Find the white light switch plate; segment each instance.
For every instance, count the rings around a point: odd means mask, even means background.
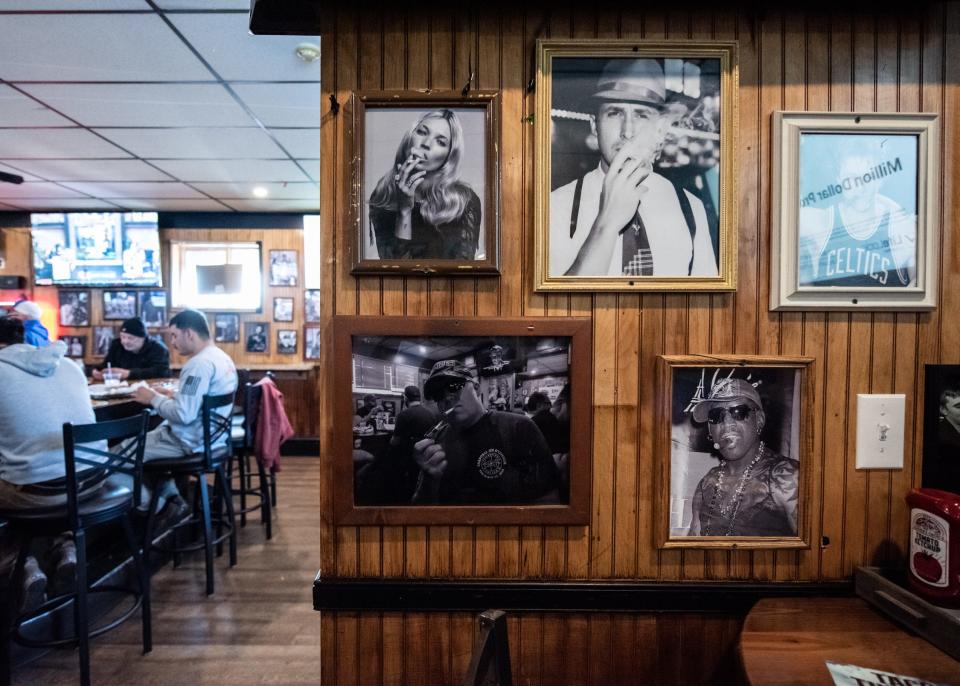
[[[904,454],[905,394],[858,394],[857,413],[856,469],[903,469]]]

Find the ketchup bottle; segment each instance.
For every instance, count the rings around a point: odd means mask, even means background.
[[[907,580],[911,590],[932,604],[947,607],[960,607],[960,495],[935,489],[923,488],[911,490],[906,499],[910,512],[910,542]]]

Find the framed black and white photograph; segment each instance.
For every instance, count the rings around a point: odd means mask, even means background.
[[[104,290],[102,294],[103,302],[103,320],[123,320],[137,316],[137,293],[134,291],[118,290]]]
[[[91,353],[93,357],[105,357],[109,351],[110,345],[117,334],[117,328],[110,326],[93,326],[92,349]]]
[[[657,451],[659,493],[657,538],[661,547],[736,548],[807,548],[807,508],[810,449],[808,406],[810,401],[809,370],[813,358],[706,356],[661,356],[660,361],[661,405],[658,409]]]
[[[85,357],[87,341],[87,336],[74,336],[61,336],[60,340],[66,344],[66,356],[71,358],[82,359]]]
[[[541,291],[727,291],[736,289],[737,226],[735,166],[738,78],[737,43],[716,41],[537,40],[535,142],[535,289]]]
[[[70,327],[82,327],[90,325],[90,291],[60,290],[58,294],[59,302],[59,322],[61,326]]]
[[[306,326],[304,329],[304,360],[318,360],[320,356],[321,341],[320,328],[317,326]]]
[[[304,299],[305,317],[304,321],[307,323],[316,323],[320,322],[320,289],[306,289]]]
[[[939,170],[938,115],[930,113],[883,113],[775,112],[773,118],[773,159],[770,310],[927,310],[935,308],[939,242]]]
[[[245,322],[244,328],[245,336],[245,350],[249,353],[264,353],[268,352],[269,342],[270,324],[267,322]]]
[[[215,313],[214,318],[215,342],[222,343],[235,343],[240,341],[240,319],[238,314],[230,313]]]
[[[355,216],[354,273],[430,274],[497,274],[499,267],[499,158],[498,93],[473,91],[466,96],[451,93],[395,92],[356,92],[350,102],[353,127]]]
[[[295,250],[269,250],[269,262],[270,286],[296,286],[298,283],[298,252]]]
[[[273,320],[277,322],[292,322],[294,319],[294,298],[290,297],[275,297],[273,300]]]
[[[152,328],[164,327],[167,323],[167,292],[163,290],[138,291],[139,315],[147,327]]]
[[[583,524],[589,521],[591,423],[589,418],[591,386],[591,327],[589,318],[477,319],[338,317],[334,320],[335,395],[346,400],[334,409],[336,497],[335,508],[337,523],[430,524]]]
[[[298,331],[291,329],[277,329],[277,354],[293,355],[297,353],[297,345]]]
[[[925,369],[924,431],[923,452],[922,486],[960,494],[960,365],[936,365],[928,364]]]

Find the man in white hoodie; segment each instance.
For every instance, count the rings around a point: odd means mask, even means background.
[[[78,365],[65,357],[66,345],[59,340],[41,349],[25,343],[23,322],[13,317],[2,317],[0,321],[0,421],[0,510],[17,510],[60,505],[67,501],[62,484],[49,483],[65,477],[62,429],[64,423],[86,424],[96,422],[87,388],[86,376]],[[57,582],[66,583],[72,578],[76,563],[75,551],[72,541],[66,537],[57,537],[52,554]],[[25,606],[41,601],[46,589],[46,578],[32,555],[25,566]],[[4,549],[0,555],[0,568],[10,564],[14,551]],[[101,481],[91,478],[83,482],[83,493],[100,487]]]

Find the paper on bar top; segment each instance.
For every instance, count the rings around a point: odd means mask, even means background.
[[[826,664],[836,686],[957,686],[940,682],[933,682],[917,677],[909,676],[852,665],[834,663],[827,661]]]

